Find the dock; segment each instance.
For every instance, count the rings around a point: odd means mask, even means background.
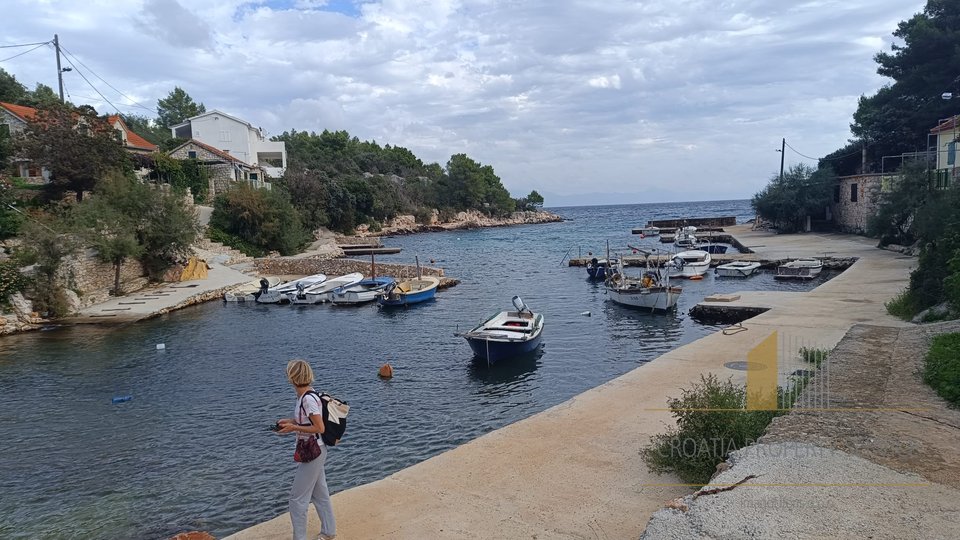
[[[380,237],[337,237],[337,245],[343,252],[345,257],[349,257],[371,255],[384,255],[399,254],[402,248],[384,246],[381,241]]]

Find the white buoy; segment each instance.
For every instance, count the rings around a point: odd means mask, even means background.
[[[591,316],[591,312],[589,311],[585,311],[581,313],[581,316],[585,316],[589,317]]]
[[[156,349],[159,350],[163,350],[165,349],[165,345],[164,343],[160,343],[156,345]]]

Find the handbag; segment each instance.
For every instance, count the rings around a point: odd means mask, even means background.
[[[318,438],[315,434],[305,439],[298,437],[294,455],[294,461],[300,463],[309,463],[321,455],[322,450],[318,442]],[[300,411],[305,413],[301,396],[300,405]]]
[[[294,461],[301,463],[309,463],[321,455],[322,450],[318,444],[316,436],[312,436],[307,439],[298,439],[294,455]]]

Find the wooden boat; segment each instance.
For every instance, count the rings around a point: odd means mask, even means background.
[[[709,269],[712,259],[708,252],[701,250],[691,250],[678,253],[665,266],[670,277],[678,277],[691,278],[704,275]]]
[[[331,294],[331,302],[335,304],[359,304],[373,301],[387,289],[391,285],[395,284],[395,278],[387,276],[380,276],[362,280],[354,284],[339,287],[333,290]]]
[[[382,306],[405,306],[424,302],[434,298],[440,279],[432,276],[423,276],[418,278],[396,282],[394,285],[388,287],[378,298],[378,303]]]
[[[610,260],[606,259],[599,259],[595,257],[588,262],[586,267],[589,279],[594,280],[605,280],[607,276],[608,270],[612,264]],[[612,262],[615,264],[615,260]]]
[[[512,300],[516,311],[504,311],[493,315],[469,331],[455,334],[466,339],[477,358],[484,360],[489,364],[508,358],[517,356],[534,351],[540,345],[544,319],[542,314],[534,313],[523,303],[519,296],[514,296]]]
[[[346,287],[357,283],[363,280],[363,274],[357,272],[330,279],[290,295],[290,302],[294,304],[315,304],[330,301],[334,290],[340,287]]]
[[[675,307],[682,292],[682,288],[669,286],[669,274],[651,266],[649,262],[649,256],[653,252],[636,248],[632,248],[645,256],[646,262],[646,269],[640,277],[627,276],[623,271],[622,265],[618,265],[611,277],[606,283],[607,293],[613,302],[630,307],[641,308],[656,312],[663,312]]]
[[[725,277],[746,277],[752,275],[760,266],[760,262],[750,261],[734,261],[719,266],[715,269],[718,276]]]
[[[288,302],[293,295],[308,288],[326,281],[326,274],[315,274],[272,287],[261,293],[255,300],[259,303],[279,303]]]
[[[775,279],[813,279],[817,277],[821,271],[823,266],[822,260],[816,259],[797,259],[781,265],[777,267]]]
[[[263,290],[280,285],[280,278],[276,277],[266,277],[258,280],[254,280],[229,291],[224,294],[224,301],[231,302],[254,302],[259,294]]]

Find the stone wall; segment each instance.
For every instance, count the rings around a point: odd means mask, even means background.
[[[882,176],[878,174],[868,174],[840,177],[835,187],[830,211],[837,229],[842,232],[861,234],[865,233],[868,220],[876,212],[882,187]],[[856,201],[852,200],[854,190],[856,194]]]
[[[255,259],[254,264],[259,275],[287,276],[302,276],[322,273],[332,277],[358,272],[370,276],[371,265],[369,260],[345,259],[319,259],[278,257]],[[389,275],[401,280],[416,276],[416,265],[408,265],[377,262],[376,267],[377,275]],[[444,271],[440,268],[421,266],[421,275],[444,277]]]
[[[113,264],[101,262],[98,258],[94,249],[88,249],[78,254],[64,259],[58,272],[58,277],[68,290],[77,295],[74,308],[79,309],[108,300],[114,284],[115,271]],[[121,267],[121,288],[124,294],[142,289],[149,282],[142,264],[138,261],[127,261]]]
[[[364,224],[357,228],[357,236],[382,236],[417,233],[422,232],[480,228],[556,222],[562,222],[563,218],[555,214],[544,211],[520,211],[512,213],[509,217],[500,218],[490,217],[475,210],[459,212],[448,222],[439,222],[438,211],[434,210],[431,219],[431,225],[417,224],[413,215],[404,215],[398,216],[383,226],[382,230],[377,232],[371,232]]]

